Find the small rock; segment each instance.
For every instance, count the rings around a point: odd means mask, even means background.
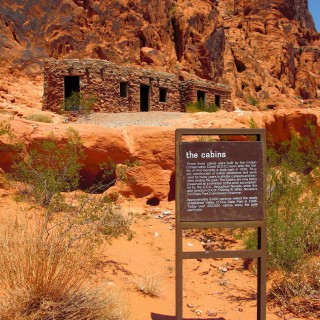
[[[238,309],[239,312],[243,312],[243,310],[240,306]]]
[[[187,243],[187,246],[192,247],[193,247],[193,244],[191,243]]]
[[[219,269],[219,271],[223,272],[227,272],[228,270],[226,266],[220,266]]]
[[[192,309],[193,307],[194,309],[194,305],[193,304],[189,304],[188,302],[187,307]]]
[[[230,271],[234,269],[234,266],[230,265],[228,265],[227,268],[228,271]]]
[[[202,310],[196,310],[195,312],[197,316],[201,316],[202,314]]]
[[[159,235],[158,231],[157,233],[156,231],[154,234],[155,237],[158,237]]]
[[[169,210],[163,210],[162,213],[162,215],[172,215],[172,212]]]
[[[208,315],[206,316],[213,317],[217,316],[217,312],[214,310],[207,310],[206,314]]]

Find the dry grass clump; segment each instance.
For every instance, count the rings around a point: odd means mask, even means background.
[[[159,279],[159,278],[154,275],[145,276],[140,278],[136,283],[136,286],[137,290],[151,297],[159,297],[161,293],[161,283]]]
[[[284,276],[281,280],[274,283],[269,293],[269,297],[276,303],[284,307],[288,310],[299,316],[308,318],[314,316],[316,319],[320,312],[320,299],[319,295],[320,289],[320,261],[313,260],[308,262],[295,274],[290,274],[290,277]]]
[[[26,117],[24,117],[28,120],[39,122],[48,123],[52,123],[53,121],[50,117],[44,114],[32,114],[30,115]]]
[[[127,313],[125,309],[125,303],[120,302],[118,297],[103,290],[90,287],[87,283],[95,261],[93,251],[88,245],[79,243],[76,248],[69,246],[68,238],[55,233],[47,234],[27,223],[4,224],[0,229],[0,319],[5,320],[96,320],[122,320],[127,319]]]

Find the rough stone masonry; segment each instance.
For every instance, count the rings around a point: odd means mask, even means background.
[[[215,83],[198,78],[185,80],[183,77],[173,74],[135,67],[121,66],[106,60],[90,59],[68,59],[62,60],[46,59],[44,63],[44,96],[43,109],[59,113],[63,112],[65,108],[65,101],[75,92],[94,99],[93,110],[97,112],[117,112],[162,111],[185,111],[187,102],[195,102],[201,99],[207,103],[215,103],[219,108],[231,111],[233,108],[231,102],[231,90],[227,85]]]

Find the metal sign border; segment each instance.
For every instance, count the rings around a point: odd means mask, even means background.
[[[257,284],[257,320],[266,320],[266,270],[267,248],[266,211],[266,175],[265,171],[266,165],[266,129],[176,129],[175,137],[176,163],[176,243],[176,320],[183,320],[183,259],[227,258],[232,258],[237,257],[256,258],[258,263]],[[263,220],[255,221],[229,221],[207,222],[181,222],[180,205],[181,196],[180,191],[181,180],[180,167],[180,146],[183,136],[202,136],[200,135],[215,136],[220,135],[231,136],[256,136],[256,141],[262,141],[263,163]],[[190,252],[184,252],[182,246],[182,234],[184,229],[192,229],[197,228],[201,229],[208,228],[257,228],[258,244],[256,250],[234,250],[212,251],[208,252],[204,251]]]

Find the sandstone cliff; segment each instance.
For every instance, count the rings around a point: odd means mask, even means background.
[[[122,64],[141,65],[180,74],[186,77],[195,75],[203,78],[227,82],[232,86],[234,99],[240,106],[245,103],[272,108],[280,104],[290,106],[299,104],[301,99],[314,99],[320,97],[320,34],[316,32],[312,18],[308,10],[307,0],[125,0],[108,1],[88,0],[59,0],[52,2],[37,0],[2,0],[0,11],[0,55],[2,68],[13,72],[20,70],[29,74],[41,73],[43,57],[65,58],[70,57],[88,57],[106,59]]]
[[[294,132],[304,137],[307,133],[306,123],[313,124],[317,134],[320,135],[320,108],[308,110],[286,110],[270,111],[262,113],[258,111],[245,113],[221,111],[213,114],[201,113],[188,115],[190,122],[177,119],[171,126],[155,127],[125,127],[110,128],[96,125],[75,123],[70,125],[80,134],[83,145],[85,155],[82,172],[83,180],[87,186],[100,179],[101,170],[100,163],[112,161],[119,167],[126,164],[126,160],[137,161],[141,164],[134,168],[129,174],[135,179],[126,185],[119,181],[106,192],[112,192],[116,191],[127,197],[144,199],[145,202],[166,200],[171,201],[175,199],[175,131],[176,127],[212,127],[214,122],[214,128],[248,128],[253,120],[260,127],[266,127],[267,137],[275,144],[288,140]],[[16,118],[10,122],[16,138],[12,141],[3,136],[0,140],[0,188],[1,186],[1,170],[8,171],[16,150],[11,148],[12,143],[19,142],[28,150],[37,142],[47,139],[49,131],[63,143],[68,124],[56,124],[34,123],[29,121]],[[9,120],[8,116],[0,115],[0,121]]]

